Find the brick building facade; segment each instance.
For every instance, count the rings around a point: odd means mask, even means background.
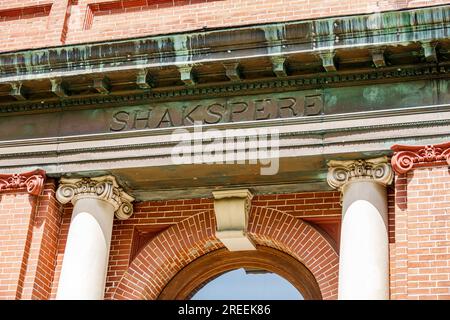
[[[450,68],[450,2],[394,0],[373,1],[243,0],[62,0],[29,0],[0,2],[0,252],[0,299],[188,299],[196,289],[223,272],[241,267],[264,269],[280,274],[291,282],[306,299],[450,299],[450,290]],[[232,149],[236,157],[227,163],[214,162],[194,146],[200,141],[216,150]],[[177,146],[174,131],[189,139],[189,159],[175,163],[174,150]],[[260,153],[253,147],[271,132],[269,143],[277,154]],[[231,142],[196,136],[200,129],[234,137]],[[262,168],[276,163],[275,173],[263,174]],[[247,158],[237,163],[239,153]]]

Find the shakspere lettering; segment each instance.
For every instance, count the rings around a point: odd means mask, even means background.
[[[123,131],[158,128],[190,126],[198,122],[205,124],[211,124],[226,123],[248,121],[257,121],[281,118],[302,117],[318,115],[323,112],[323,102],[321,94],[310,95],[290,94],[290,95],[261,98],[262,97],[241,99],[233,98],[227,99],[223,98],[216,101],[207,100],[203,102],[187,102],[180,106],[180,102],[167,103],[144,108],[142,107],[136,108],[131,107],[126,110],[115,111],[112,115],[110,126],[110,131]]]

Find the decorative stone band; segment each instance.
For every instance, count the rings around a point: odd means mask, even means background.
[[[345,161],[329,160],[328,165],[329,169],[327,177],[327,181],[330,186],[336,189],[340,189],[347,183],[351,181],[358,180],[369,179],[381,184],[386,185],[390,184],[393,179],[393,172],[386,156],[377,158],[362,160],[353,160]]]
[[[423,146],[417,146],[395,145],[390,148],[394,151],[394,155],[391,160],[392,168],[398,173],[403,175],[415,167],[421,167],[443,165],[450,165],[450,142],[447,143]]]
[[[127,219],[133,214],[133,207],[131,203],[135,199],[121,189],[113,176],[104,176],[100,177],[90,178],[73,179],[61,178],[59,187],[56,193],[56,198],[60,203],[65,204],[71,201],[73,205],[78,200],[84,198],[97,198],[109,202],[115,209],[115,215],[118,219],[123,220]]]
[[[22,189],[26,189],[27,192],[32,195],[38,195],[42,192],[44,181],[46,176],[43,170],[38,169],[36,170],[19,174],[0,174],[0,192],[5,192],[18,190]]]

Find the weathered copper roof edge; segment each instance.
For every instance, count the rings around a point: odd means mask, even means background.
[[[131,69],[146,67],[145,65],[174,65],[193,64],[212,60],[212,54],[216,55],[213,60],[226,60],[238,59],[252,55],[275,56],[301,51],[318,53],[350,46],[376,46],[391,42],[405,43],[413,41],[433,41],[447,38],[450,24],[450,5],[352,16],[344,16],[314,20],[290,21],[286,22],[202,31],[116,40],[91,43],[75,44],[39,49],[0,53],[0,79],[15,75],[54,73],[55,69],[70,69],[70,64],[82,62],[85,69],[104,69],[108,62],[121,63]],[[235,54],[238,50],[243,50],[243,54]],[[11,82],[20,79],[6,79]]]
[[[393,13],[401,13],[420,10],[432,10],[435,8],[441,8],[450,7],[450,4],[439,4],[437,5],[426,5],[416,8],[405,8],[394,10],[379,11],[368,13],[358,13],[343,15],[333,15],[325,17],[305,19],[300,19],[285,21],[278,21],[267,23],[258,23],[244,24],[236,26],[216,27],[208,27],[206,26],[202,28],[192,29],[181,32],[161,33],[144,36],[139,36],[119,38],[111,40],[104,40],[83,42],[49,46],[33,48],[26,48],[18,50],[4,51],[0,51],[0,55],[32,51],[38,51],[44,49],[52,49],[87,45],[102,44],[107,44],[113,42],[119,43],[120,42],[126,42],[130,41],[162,37],[191,34],[208,32],[212,33],[227,30],[231,31],[234,30],[239,30],[251,28],[256,28],[264,26],[275,26],[279,24],[294,24],[317,21],[316,22],[338,19],[351,18],[365,16],[370,16]]]

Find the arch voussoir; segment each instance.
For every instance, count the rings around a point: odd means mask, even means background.
[[[225,247],[215,236],[215,221],[214,212],[210,210],[195,215],[188,218],[164,231],[147,244],[139,253],[126,271],[113,294],[112,299],[156,299],[169,282],[187,265],[210,252]],[[288,254],[303,264],[314,276],[320,289],[323,299],[337,299],[338,255],[334,248],[321,233],[308,224],[293,216],[271,208],[254,206],[251,210],[247,232],[257,245],[273,248]]]
[[[339,257],[332,244],[318,231],[312,226],[293,216],[272,208],[253,207],[251,213],[251,217],[258,213],[265,216],[263,224],[254,223],[254,219],[250,218],[249,229],[249,233],[255,240],[258,244],[275,248],[285,252],[293,256],[304,264],[314,275],[319,285],[324,299],[337,299],[337,288]],[[288,237],[286,232],[282,234],[281,230],[294,230],[298,230],[295,232],[290,232],[291,238]]]

